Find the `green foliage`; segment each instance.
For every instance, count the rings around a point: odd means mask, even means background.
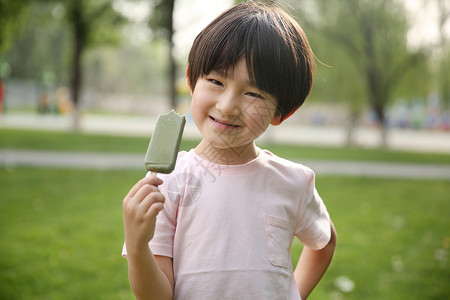
[[[0,0],[0,58],[8,51],[15,37],[18,36],[23,28],[23,22],[26,17],[28,12],[29,0]]]
[[[405,76],[413,73],[418,75],[409,78],[422,76],[421,84],[417,85],[407,84],[409,88],[407,95],[422,95],[424,91],[427,77],[423,77],[423,67],[426,57],[420,52],[412,52],[407,48],[406,39],[407,28],[406,14],[403,4],[392,0],[370,1],[359,0],[339,1],[324,1],[320,0],[313,4],[309,1],[292,2],[293,6],[297,8],[300,22],[311,37],[312,43],[319,59],[332,68],[319,68],[319,87],[327,92],[319,92],[315,95],[323,95],[347,102],[356,111],[363,107],[360,102],[367,100],[383,121],[387,104],[394,99],[398,90],[405,91]]]
[[[405,44],[407,27],[404,8],[394,0],[367,1],[359,0],[340,1],[336,0],[306,0],[298,1],[262,1],[276,2],[289,10],[304,28],[319,62],[313,90],[309,101],[342,102],[348,105],[352,114],[357,115],[369,105],[370,93],[367,72],[371,68],[371,76],[382,78],[374,87],[379,86],[377,99],[385,106],[399,98],[403,101],[422,100],[435,90],[441,96],[442,102],[449,101],[449,68],[448,41],[444,40],[440,46],[428,45],[429,52],[425,53],[406,48]],[[112,5],[114,0],[83,0],[79,1],[65,0],[0,0],[0,73],[8,73],[10,65],[13,78],[36,79],[42,72],[53,73],[57,85],[68,85],[74,44],[68,20],[73,3],[81,3],[84,12],[82,20],[86,31],[86,43],[89,48],[83,55],[82,61],[84,74],[83,84],[87,84],[97,92],[140,94],[150,93],[167,94],[168,84],[163,77],[167,74],[167,45],[163,42],[149,44],[141,48],[131,46],[121,39],[123,26],[128,23]],[[153,11],[150,24],[157,38],[166,38],[170,28],[169,20],[170,4],[174,0],[150,1]],[[373,49],[374,59],[366,55],[368,49]],[[364,22],[374,26],[363,32]],[[367,33],[372,30],[373,39],[366,40]],[[177,61],[183,71],[186,62]],[[369,47],[368,41],[372,41],[373,47]],[[176,74],[182,76],[183,72]]]
[[[14,36],[14,42],[11,49],[5,55],[5,59],[10,63],[13,77],[18,78],[36,78],[44,71],[53,73],[59,84],[68,84],[70,76],[69,70],[73,59],[73,49],[74,45],[72,29],[74,28],[70,20],[72,3],[80,3],[85,11],[78,21],[82,23],[83,31],[86,35],[84,39],[88,48],[103,45],[117,46],[121,41],[121,26],[125,24],[125,19],[112,8],[112,2],[108,0],[98,1],[74,1],[64,0],[58,1],[42,0],[30,2],[28,6],[21,5],[22,11],[28,11],[28,18],[22,20],[23,34],[20,38]],[[15,21],[19,22],[20,18]]]
[[[66,11],[65,17],[70,27],[74,28],[78,22],[86,38],[86,42],[87,46],[93,46],[107,43],[118,44],[121,40],[120,31],[116,30],[125,23],[125,18],[119,13],[113,9],[111,0],[60,0]],[[78,6],[79,6],[80,12],[76,12]]]
[[[165,52],[166,48],[160,43],[155,42],[153,43],[144,45],[137,47],[125,44],[118,47],[104,46],[89,50],[85,55],[83,65],[85,72],[85,86],[102,93],[115,93],[139,95],[148,95],[151,91],[151,96],[148,101],[153,97],[157,97],[164,94],[166,84],[161,75],[165,72],[163,63],[166,58]]]
[[[63,84],[67,83],[69,77],[68,70],[70,59],[70,48],[71,46],[70,33],[66,26],[61,26],[61,19],[52,16],[52,12],[56,6],[52,3],[34,3],[29,6],[29,16],[23,23],[24,29],[24,33],[20,38],[16,38],[15,42],[10,50],[5,57],[7,61],[11,64],[12,73],[12,77],[19,78],[28,78],[37,79],[39,75],[44,71],[52,73],[56,78],[59,84]]]

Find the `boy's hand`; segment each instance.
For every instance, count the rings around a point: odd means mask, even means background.
[[[138,249],[142,247],[147,247],[148,242],[153,238],[157,214],[163,209],[165,198],[163,194],[159,190],[157,186],[162,184],[162,180],[152,175],[140,180],[129,192],[123,201],[123,213],[125,237],[128,252]]]

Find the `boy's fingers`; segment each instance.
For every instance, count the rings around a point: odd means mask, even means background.
[[[145,197],[146,198],[141,201],[142,209],[144,210],[145,214],[150,214],[151,212],[152,206],[156,205],[159,209],[159,207],[161,203],[161,209],[160,208],[156,213],[156,214],[160,211],[164,205],[165,199],[164,195],[162,194],[158,191],[150,194]]]
[[[135,194],[139,191],[142,186],[146,184],[150,184],[156,186],[158,186],[163,183],[163,181],[157,177],[152,175],[150,175],[143,178],[136,183],[128,193],[126,197],[126,198],[130,198],[135,196]]]
[[[136,194],[132,197],[130,202],[135,202],[137,205],[142,202],[147,198],[150,197],[150,198],[154,196],[152,195],[155,193],[160,193],[159,189],[155,186],[150,184],[144,184],[136,193]]]
[[[147,213],[151,218],[156,217],[160,211],[164,208],[164,204],[161,202],[156,202],[152,204],[148,210]]]
[[[157,176],[153,174],[151,175],[146,176],[141,180],[145,180],[144,181],[155,186],[158,186],[163,183],[163,180],[159,179],[161,178],[155,177]]]

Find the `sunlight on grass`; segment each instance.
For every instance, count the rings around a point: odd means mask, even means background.
[[[139,172],[110,172],[106,173],[86,171],[25,169],[0,170],[1,185],[0,220],[0,269],[0,299],[132,299],[128,286],[126,263],[120,256],[123,240],[121,212],[121,199],[131,184],[139,178]]]
[[[122,198],[133,184],[144,174],[138,171],[113,171],[109,172],[81,170],[33,169],[0,169],[0,299],[133,299],[128,283],[126,262],[120,255],[123,239],[121,204]],[[450,273],[448,258],[450,243],[448,214],[450,210],[448,199],[450,187],[446,181],[392,180],[338,177],[318,177],[317,186],[326,204],[338,231],[338,247],[331,267],[312,295],[310,299],[448,299],[450,295],[448,284]],[[300,253],[301,243],[295,240],[292,249],[294,266]]]
[[[338,245],[335,260],[316,293],[317,299],[328,299],[331,294],[336,299],[448,299],[450,295],[446,279],[450,274],[449,264],[442,262],[448,258],[449,244],[445,242],[449,239],[448,229],[450,225],[448,215],[450,208],[448,201],[450,187],[446,181],[421,182],[421,181],[356,178],[320,177],[317,184],[322,196],[325,200],[338,232]],[[336,279],[342,276],[354,282],[354,290],[347,292],[338,287]],[[443,258],[438,260],[435,255],[436,251],[441,251]]]

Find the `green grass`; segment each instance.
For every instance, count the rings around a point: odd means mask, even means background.
[[[121,203],[123,197],[129,189],[143,174],[138,171],[104,171],[22,168],[0,168],[0,299],[133,299],[128,283],[126,261],[120,255],[123,239]],[[448,200],[450,185],[444,181],[393,180],[339,177],[318,177],[317,187],[325,201],[338,231],[338,247],[331,267],[312,295],[310,299],[450,299],[450,291],[448,285],[450,274],[448,255],[450,245],[449,222],[450,204]],[[343,275],[355,283],[355,289],[349,292],[341,292],[334,282]],[[300,244],[295,242],[293,248],[293,258],[295,263],[300,252]]]
[[[123,239],[121,204],[122,198],[142,173],[126,171],[107,172],[80,170],[30,169],[0,169],[0,299],[132,299],[127,279],[126,260],[120,256]]]
[[[139,171],[106,171],[27,168],[6,168],[0,167],[0,299],[134,299],[128,284],[126,260],[120,256],[123,239],[121,200],[128,190],[144,174]],[[318,176],[317,187],[329,210],[338,231],[338,247],[332,265],[310,299],[450,299],[448,284],[450,277],[448,254],[450,247],[450,205],[449,201],[450,189],[449,181],[427,180],[401,180],[330,176]],[[96,151],[141,153],[146,151],[149,138],[126,137],[25,130],[0,129],[0,148],[72,151]],[[384,161],[450,164],[450,155],[443,155],[349,148],[326,148],[285,145],[263,145],[279,155],[289,158]],[[344,292],[337,283],[339,278],[351,280],[356,285],[352,291]],[[297,261],[302,245],[294,240],[293,249],[293,263]],[[195,147],[196,141],[183,140],[182,149]]]
[[[331,267],[311,299],[450,299],[450,291],[448,284],[450,277],[450,266],[448,260],[448,253],[450,249],[450,218],[450,205],[449,201],[450,185],[445,181],[422,181],[334,177],[318,177],[317,187],[327,206],[338,232],[338,247]],[[348,278],[356,284],[353,292],[345,293],[336,288],[336,279],[342,276]],[[293,256],[295,261],[299,253],[300,245],[295,242]],[[336,298],[329,297],[334,294]]]
[[[138,137],[132,137],[84,134],[76,134],[65,132],[41,131],[6,129],[0,129],[0,148],[20,149],[53,150],[120,152],[145,153],[150,138]],[[355,148],[333,148],[289,145],[269,144],[266,145],[262,144],[261,147],[269,149],[280,156],[292,159],[316,159],[339,160],[376,161],[401,162],[445,164],[450,164],[450,154],[415,153],[411,152],[387,150]],[[188,150],[194,147],[198,141],[183,139],[181,145],[181,149]]]

